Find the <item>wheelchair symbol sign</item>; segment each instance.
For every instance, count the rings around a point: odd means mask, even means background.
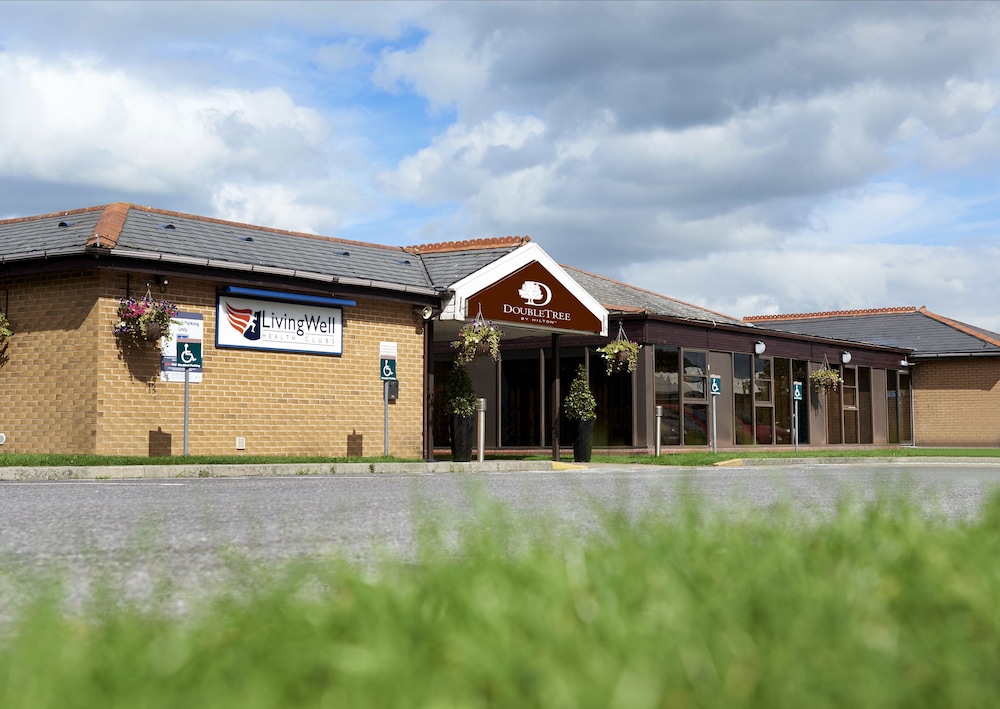
[[[381,380],[396,380],[396,359],[380,358],[380,376]]]
[[[722,383],[721,376],[713,375],[710,378],[710,393],[714,396],[722,394]]]
[[[176,366],[183,368],[198,368],[202,367],[202,343],[198,342],[187,342],[179,339],[176,343]]]

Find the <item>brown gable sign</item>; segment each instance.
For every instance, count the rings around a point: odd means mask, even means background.
[[[602,329],[602,321],[562,284],[539,261],[532,261],[509,275],[467,298],[467,310],[469,314],[481,312],[484,318],[495,321],[577,331],[600,333]]]

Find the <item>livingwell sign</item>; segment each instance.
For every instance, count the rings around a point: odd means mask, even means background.
[[[484,318],[497,321],[584,332],[601,332],[603,322],[582,303],[543,266],[536,261],[528,264],[468,298],[468,311],[473,314],[481,311]]]
[[[217,347],[286,351],[330,355],[341,355],[343,340],[342,308],[240,298],[219,295],[217,309]]]

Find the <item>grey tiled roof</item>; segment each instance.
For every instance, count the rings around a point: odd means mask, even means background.
[[[421,255],[431,282],[436,286],[447,287],[482,268],[517,248],[515,245],[509,247],[473,250],[461,250],[441,252],[432,252]]]
[[[235,264],[271,267],[295,271],[429,288],[431,284],[419,259],[398,248],[364,244],[179,215],[133,210],[129,212],[115,251],[125,255],[130,251],[166,253],[178,256],[209,258],[220,265]]]
[[[575,281],[610,311],[644,310],[657,315],[701,321],[709,323],[722,323],[747,326],[742,320],[683,302],[649,291],[563,265],[562,267]]]
[[[792,316],[778,320],[753,320],[762,327],[788,332],[911,349],[915,358],[955,355],[1000,355],[1000,335],[941,317],[922,309],[914,309],[891,312],[875,312],[868,314],[847,313],[840,315],[831,313],[821,317],[812,316],[799,318]]]
[[[64,253],[78,253],[83,251],[86,241],[93,232],[101,214],[100,209],[91,212],[75,213],[65,215],[55,214],[29,220],[13,220],[0,226],[0,262],[37,258]],[[60,223],[67,225],[60,227]]]

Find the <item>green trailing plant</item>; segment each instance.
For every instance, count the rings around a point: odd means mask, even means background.
[[[619,322],[619,330],[617,338],[603,347],[597,348],[597,352],[604,358],[608,375],[620,372],[633,372],[636,367],[640,345],[629,340],[625,333],[621,322]]]
[[[810,380],[815,388],[823,393],[836,390],[842,381],[839,372],[828,367],[824,367],[813,372],[810,376]]]
[[[456,359],[453,363],[447,377],[446,384],[447,391],[445,407],[445,413],[460,416],[472,416],[476,410],[476,395],[467,369],[464,360]]]
[[[640,345],[625,339],[618,339],[596,350],[605,360],[607,375],[619,372],[633,372],[636,366]]]
[[[485,321],[480,312],[472,323],[465,325],[461,330],[457,339],[451,343],[451,347],[455,350],[457,358],[467,363],[484,356],[489,356],[495,361],[499,361],[500,355],[500,343],[504,332],[494,325],[492,321]]]
[[[588,384],[586,369],[581,363],[578,368],[567,395],[564,400],[563,405],[567,418],[574,420],[588,421],[596,420],[596,400]]]
[[[4,340],[13,334],[9,321],[6,315],[3,311],[0,311],[0,340]]]

